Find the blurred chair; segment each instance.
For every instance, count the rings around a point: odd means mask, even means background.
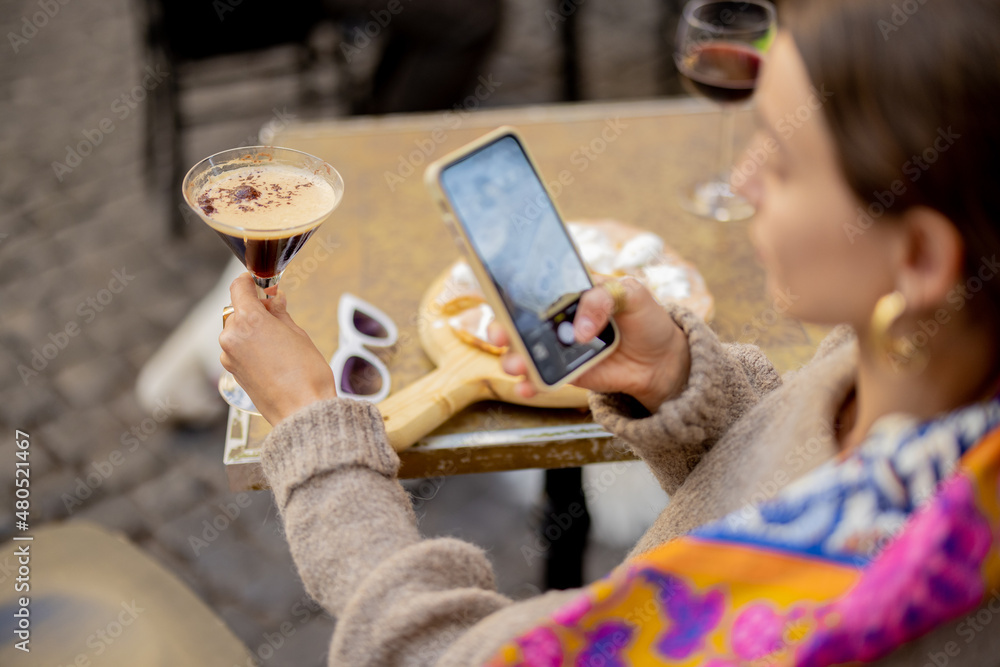
[[[423,0],[418,4],[394,4],[381,0],[326,0],[327,7],[345,26],[341,50],[348,62],[353,54],[369,42],[369,34],[381,41],[378,62],[364,97],[353,100],[352,113],[377,114],[442,110],[462,103],[464,97],[473,91],[479,78],[490,76],[482,68],[492,50],[502,24],[503,0]]]
[[[584,0],[551,0],[550,10],[552,19],[558,22],[558,26],[561,55],[562,90],[560,95],[564,101],[578,101],[587,99],[582,82],[583,78],[580,65],[579,15],[583,8]],[[661,94],[674,95],[686,94],[681,82],[674,60],[673,52],[678,20],[685,4],[689,0],[660,0],[660,15],[656,27],[659,50],[658,59],[661,64],[659,68],[659,82]]]
[[[321,0],[301,0],[293,8],[252,0],[215,0],[139,0],[141,29],[150,67],[169,73],[164,82],[152,88],[146,117],[145,138],[145,163],[148,181],[154,187],[168,180],[171,205],[177,202],[180,184],[186,169],[182,148],[183,132],[195,122],[185,111],[182,97],[196,83],[205,87],[252,77],[270,79],[294,74],[299,77],[299,98],[308,96],[307,75],[317,62],[317,52],[310,44],[310,33],[328,18]],[[295,52],[289,63],[279,67],[276,59],[267,59],[263,65],[250,70],[247,59],[242,59],[229,70],[213,79],[192,77],[196,65],[225,56],[254,54],[280,47],[287,47]],[[172,205],[170,223],[174,236],[182,233],[184,219],[178,206]],[[240,106],[229,105],[220,111],[228,118],[240,115]],[[160,177],[164,170],[168,175],[167,180]]]
[[[28,550],[26,561],[30,569],[30,592],[16,592],[12,576],[0,591],[0,665],[79,665],[169,667],[178,666],[203,667],[253,664],[254,657],[214,612],[177,578],[121,536],[96,525],[78,521],[48,525],[33,531],[34,540],[3,543],[3,554],[16,554],[19,548]],[[29,597],[30,655],[16,648],[19,601],[19,597]],[[18,556],[10,556],[9,563],[18,563]]]
[[[183,232],[184,220],[178,192],[187,166],[183,154],[183,133],[195,123],[185,110],[182,97],[197,85],[206,88],[249,78],[286,79],[290,74],[299,77],[299,106],[307,107],[314,92],[308,84],[323,54],[337,67],[337,96],[352,113],[393,113],[444,109],[456,103],[477,78],[499,30],[502,0],[480,0],[474,4],[458,0],[426,0],[392,13],[383,0],[301,0],[291,9],[253,0],[140,0],[141,25],[149,65],[169,72],[166,82],[151,89],[145,134],[145,159],[148,181],[152,187],[167,182],[171,212],[171,230],[176,237]],[[377,66],[368,81],[359,79],[351,65],[352,56],[377,40],[380,46]],[[276,59],[265,59],[264,66],[249,70],[250,56],[281,47],[293,49],[294,57],[282,67]],[[196,76],[198,65],[228,56],[240,56],[229,70],[214,77]],[[309,36],[323,23],[330,25],[336,38],[321,55]],[[217,111],[227,119],[240,115],[240,106],[230,105]]]

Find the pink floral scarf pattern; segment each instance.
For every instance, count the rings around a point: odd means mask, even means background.
[[[510,642],[489,662],[489,666],[558,666],[699,665],[707,667],[744,667],[764,665],[807,667],[863,663],[884,657],[898,647],[975,608],[1000,584],[1000,403],[969,407],[933,422],[919,423],[895,418],[880,426],[854,456],[814,471],[753,512],[754,521],[717,521],[624,564],[531,630]],[[836,516],[829,526],[804,525],[796,532],[795,523],[805,517]],[[880,548],[858,549],[879,529],[889,531]],[[867,539],[842,539],[847,525]],[[837,511],[809,512],[819,502]]]

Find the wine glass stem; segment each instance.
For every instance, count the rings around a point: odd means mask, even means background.
[[[729,181],[729,173],[733,165],[733,155],[735,140],[735,110],[732,104],[722,104],[721,131],[721,141],[719,157],[718,173],[725,181],[728,186]]]
[[[282,273],[280,273],[268,278],[259,277],[253,274],[253,279],[256,285],[258,298],[265,300],[272,298],[277,294],[277,286],[281,278]]]

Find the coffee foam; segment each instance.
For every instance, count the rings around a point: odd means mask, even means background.
[[[257,165],[234,169],[208,181],[195,195],[195,203],[209,219],[209,224],[215,227],[212,222],[243,229],[248,236],[265,238],[286,236],[285,231],[313,222],[318,225],[333,209],[337,200],[336,192],[326,180],[308,171],[285,165]],[[222,233],[231,233],[228,229],[218,228]]]

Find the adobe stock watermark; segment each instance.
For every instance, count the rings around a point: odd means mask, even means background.
[[[774,298],[771,305],[753,318],[747,323],[743,325],[738,342],[745,344],[756,344],[762,335],[781,320],[783,315],[789,311],[793,304],[801,298],[792,292],[789,287]]]
[[[448,475],[454,470],[456,464],[452,461],[446,461],[442,467],[442,473],[433,477],[416,480],[410,480],[404,486],[411,496],[411,504],[416,518],[417,526],[421,524],[426,513],[426,505],[435,498],[444,485]]]
[[[776,468],[769,478],[758,481],[753,490],[739,502],[740,509],[726,516],[726,522],[731,529],[745,525],[754,518],[760,505],[774,498],[793,480],[810,465],[821,450],[835,448],[835,435],[831,425],[824,423],[820,423],[813,435],[785,455],[781,466]]]
[[[555,11],[547,8],[544,15],[552,31],[558,30],[561,24],[565,22],[572,15],[587,1],[585,0],[560,0],[560,1]]]
[[[567,507],[565,512],[558,513],[550,512],[548,517],[541,517],[547,525],[540,532],[536,529],[532,544],[522,544],[520,551],[527,565],[531,566],[536,558],[543,558],[554,542],[558,541],[574,524],[577,520],[588,514],[585,504],[574,502]]]
[[[270,661],[279,650],[290,642],[290,638],[296,634],[298,628],[303,626],[315,618],[322,617],[332,620],[332,618],[321,605],[305,594],[290,607],[290,614],[296,622],[286,620],[281,622],[273,632],[264,631],[261,635],[262,641],[254,648],[252,648],[252,653],[245,663],[246,667],[264,667],[263,661]]]
[[[297,289],[302,281],[319,269],[321,265],[333,255],[340,245],[333,234],[328,234],[321,238],[314,237],[307,245],[308,253],[301,251],[286,270],[284,274],[280,285],[282,289],[286,288]]]
[[[260,129],[257,134],[247,135],[244,141],[234,147],[248,146],[262,144],[267,145],[271,145],[276,134],[285,129],[298,118],[296,114],[289,112],[285,106],[280,110],[272,106],[272,116]]]
[[[0,566],[0,584],[5,583],[10,578],[17,573],[18,567],[12,563],[9,555],[4,558],[3,562]]]
[[[114,132],[119,127],[115,122],[115,118],[120,123],[130,117],[152,90],[163,83],[170,73],[148,64],[144,69],[145,73],[139,84],[124,92],[113,100],[109,107],[110,115],[100,120],[94,128],[86,128],[81,131],[82,139],[74,145],[66,144],[66,155],[63,162],[53,161],[51,166],[56,177],[60,182],[82,164],[85,158],[91,155],[98,146],[102,144],[106,137]]]
[[[458,129],[472,112],[477,110],[503,83],[494,79],[492,73],[485,76],[478,76],[478,84],[474,91],[461,102],[442,114],[441,124],[434,128],[426,138],[414,140],[415,149],[404,155],[399,155],[395,171],[384,170],[383,177],[391,192],[416,172],[418,168],[428,162],[441,144],[447,140],[449,130]]]
[[[774,123],[774,131],[783,139],[788,140],[807,123],[813,119],[815,115],[834,94],[822,84],[819,88],[813,86],[807,99],[793,111],[786,114]],[[734,187],[741,187],[764,166],[770,157],[779,151],[780,146],[774,137],[768,136],[759,145],[749,148],[745,153],[745,158],[732,168],[731,182]]]
[[[926,4],[927,0],[904,0],[900,3],[892,5],[892,11],[888,20],[884,19],[878,19],[877,25],[886,43],[892,34],[898,31],[904,26],[911,16],[917,13],[922,5]]]
[[[31,379],[36,377],[47,368],[52,361],[58,357],[83,330],[83,326],[94,321],[99,313],[103,312],[124,289],[134,280],[135,276],[129,274],[125,266],[112,271],[112,276],[106,287],[80,302],[75,311],[81,319],[68,321],[59,331],[48,333],[48,342],[31,350],[29,365],[19,362],[17,369],[24,385],[28,386]]]
[[[603,128],[589,142],[580,145],[569,155],[569,162],[574,167],[577,174],[583,173],[603,154],[608,150],[609,146],[617,141],[629,126],[618,117],[606,119]],[[555,177],[545,183],[548,193],[541,193],[533,200],[529,200],[521,210],[510,215],[515,230],[534,225],[549,207],[549,194],[553,201],[558,199],[564,191],[575,183],[577,176],[569,169],[562,169]]]
[[[202,520],[202,529],[200,535],[191,533],[188,537],[188,543],[196,557],[203,550],[209,547],[240,516],[242,511],[250,506],[252,501],[250,496],[244,492],[234,496],[233,502],[221,503],[217,505],[220,511],[213,518]]]
[[[76,477],[73,493],[62,493],[61,500],[67,512],[71,514],[95,493],[127,459],[128,455],[135,452],[141,446],[167,421],[179,406],[168,399],[157,399],[157,405],[152,411],[151,415],[121,434],[119,440],[121,447],[112,451],[106,458],[98,461],[92,461],[89,468]]]
[[[243,3],[243,0],[213,0],[212,7],[215,12],[220,23],[224,22],[227,14],[236,10],[237,7]]]
[[[425,508],[438,494],[449,477],[454,475],[457,467],[455,461],[449,460],[438,466],[439,474],[431,477],[401,480],[402,485],[409,495],[418,526],[423,520],[427,513]],[[470,443],[477,443],[486,440],[492,432],[503,428],[503,407],[488,408],[484,423],[469,436]],[[400,342],[405,339],[401,335]]]
[[[585,478],[581,486],[585,503],[572,502],[561,512],[549,511],[547,515],[539,510],[537,518],[540,525],[544,525],[544,529],[536,530],[530,544],[521,544],[520,552],[527,565],[531,566],[536,558],[542,558],[557,541],[580,519],[588,515],[587,504],[592,504],[602,495],[618,482],[622,475],[626,473],[633,462],[627,461],[615,461],[609,465],[601,466],[601,471],[597,476]]]
[[[851,244],[873,225],[875,220],[883,216],[899,198],[907,193],[907,183],[902,179],[895,179],[886,191],[873,191],[874,200],[866,207],[860,205],[857,209],[857,217],[854,223],[844,223],[843,228]],[[941,155],[949,150],[962,135],[956,133],[950,125],[947,129],[937,128],[937,135],[930,146],[919,155],[914,155],[902,165],[901,170],[911,184],[917,182],[937,162]]]
[[[88,651],[80,652],[66,664],[78,667],[90,667],[92,658],[98,658],[106,653],[146,609],[139,606],[134,598],[131,602],[122,601],[120,605],[121,609],[113,618],[102,626],[97,628],[84,640]]]
[[[7,36],[15,55],[36,36],[41,29],[48,25],[49,21],[59,13],[62,7],[68,4],[71,0],[37,0],[36,4],[40,10],[31,14],[22,16],[20,28],[18,32],[9,31]]]
[[[384,9],[371,10],[370,14],[373,20],[369,20],[361,26],[355,26],[349,42],[345,41],[341,42],[340,49],[347,63],[352,63],[354,58],[372,43],[390,24],[395,16],[401,13],[405,9],[401,0],[389,0]],[[413,0],[406,0],[407,4]]]

